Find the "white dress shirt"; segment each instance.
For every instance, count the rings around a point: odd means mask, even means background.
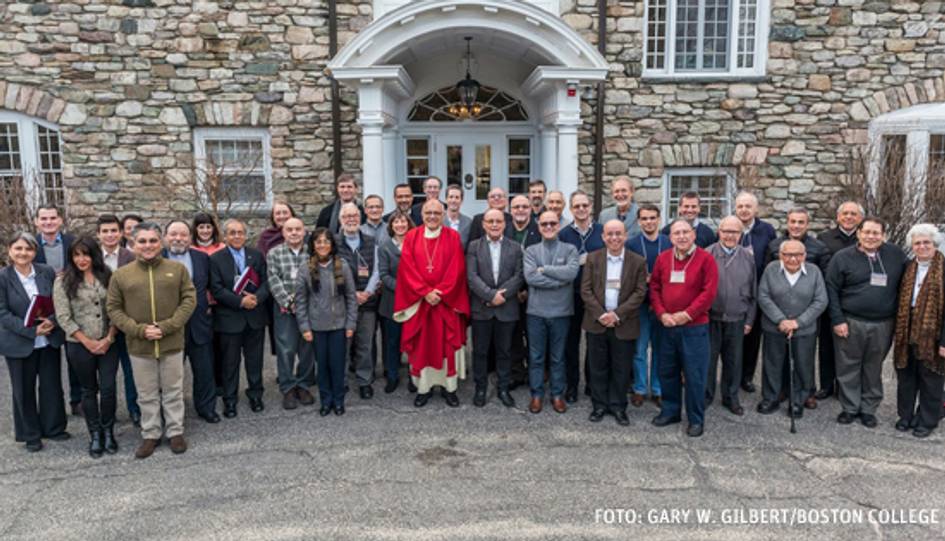
[[[497,286],[499,285],[499,273],[500,267],[501,247],[502,239],[501,237],[496,241],[488,240],[488,247],[490,252],[492,269],[494,281]]]
[[[791,287],[794,287],[800,278],[802,274],[806,274],[806,267],[802,264],[800,268],[797,272],[793,273],[788,272],[781,262],[781,271],[783,272]]]
[[[608,253],[607,256],[606,284],[605,293],[605,309],[609,312],[613,311],[618,307],[620,289],[619,287],[624,261],[624,254],[622,253],[618,256],[614,256]],[[609,287],[614,284],[618,285],[618,288]]]
[[[16,271],[17,276],[24,289],[31,300],[35,297],[39,295],[38,288],[36,281],[36,275],[35,268],[31,266],[31,269],[29,275],[25,276]],[[34,342],[34,349],[45,347],[49,344],[47,337],[40,335],[36,335]]]

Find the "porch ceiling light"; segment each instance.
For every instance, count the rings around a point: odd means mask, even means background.
[[[471,60],[471,43],[472,37],[468,36],[464,38],[467,45],[467,49],[465,57],[466,69],[466,73],[465,78],[457,83],[456,87],[463,105],[468,109],[472,109],[477,105],[476,102],[480,87],[479,82],[471,78],[470,70]]]

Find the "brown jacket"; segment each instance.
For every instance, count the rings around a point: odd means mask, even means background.
[[[106,306],[109,318],[116,327],[125,333],[129,353],[138,356],[157,357],[182,350],[184,346],[184,329],[196,305],[196,295],[194,286],[184,265],[159,256],[150,262],[139,260],[120,268],[113,273],[109,285]],[[151,324],[156,324],[163,331],[163,337],[157,341],[144,339],[144,329]]]
[[[647,294],[646,259],[625,248],[617,307],[614,311],[620,319],[615,329],[616,335],[620,340],[633,340],[639,337],[639,309]],[[585,311],[582,324],[584,330],[593,334],[603,334],[608,329],[597,321],[605,312],[605,298],[607,267],[607,248],[588,253],[581,283],[581,297],[584,303]]]

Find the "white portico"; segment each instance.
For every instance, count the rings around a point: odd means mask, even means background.
[[[326,71],[337,80],[358,90],[358,122],[362,129],[364,194],[382,194],[389,208],[393,186],[408,180],[418,194],[421,180],[430,174],[465,188],[464,212],[474,213],[484,208],[488,189],[497,186],[514,193],[523,192],[528,180],[542,178],[550,188],[569,193],[578,187],[578,135],[582,88],[607,76],[608,66],[597,50],[574,31],[549,7],[552,3],[515,0],[419,0],[388,11],[363,30],[332,59]],[[456,84],[465,75],[467,38],[471,38],[471,76],[481,84],[476,103],[477,115],[456,114],[457,95]]]

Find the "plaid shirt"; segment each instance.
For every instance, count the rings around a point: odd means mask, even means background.
[[[308,258],[308,251],[304,244],[298,255],[294,254],[287,244],[283,243],[269,251],[267,257],[268,277],[270,293],[281,308],[288,308],[294,301],[296,286],[296,277],[299,266],[305,264]]]

